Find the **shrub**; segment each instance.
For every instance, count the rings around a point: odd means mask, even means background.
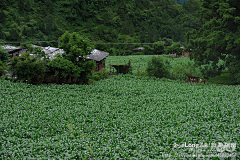
[[[180,43],[174,43],[170,46],[166,47],[165,52],[167,54],[171,54],[169,53],[173,54],[177,54],[179,57],[182,53],[182,49],[181,48],[180,49],[181,45]]]
[[[66,78],[67,76],[70,80],[73,76],[73,78],[77,78],[79,77],[82,70],[78,66],[73,64],[70,60],[65,59],[61,57],[59,56],[61,55],[57,55],[57,57],[50,61],[49,64],[50,70],[54,72],[55,74],[54,76],[61,79],[62,78]]]
[[[153,53],[157,55],[158,54],[163,54],[164,52],[164,41],[157,41],[159,42],[154,42],[153,47]]]
[[[238,60],[234,60],[236,59],[231,56],[230,55],[227,59],[227,64],[226,64],[230,73],[231,77],[239,84],[240,84],[240,72],[239,67],[240,69],[240,64]]]
[[[149,76],[153,76],[159,78],[168,77],[169,75],[169,70],[168,72],[169,67],[169,63],[168,61],[164,61],[161,57],[156,57],[154,56],[148,63],[147,69],[146,69],[148,77]]]
[[[101,70],[97,72],[93,72],[92,80],[93,79],[95,81],[99,81],[99,80],[108,78],[108,74],[105,68],[101,69]]]
[[[5,74],[6,64],[0,60],[0,77]]]
[[[61,43],[60,48],[64,49],[65,53],[63,54],[63,58],[70,61],[74,64],[75,67],[72,66],[69,62],[65,61],[64,62],[64,63],[68,63],[71,67],[71,68],[75,68],[74,74],[75,73],[79,75],[74,77],[79,77],[80,79],[80,83],[82,83],[87,84],[92,75],[92,71],[96,64],[94,61],[85,59],[87,58],[85,57],[90,54],[90,53],[94,47],[90,42],[91,41],[87,38],[82,37],[82,36],[75,32],[72,33],[66,32],[59,38],[59,40]]]
[[[171,63],[171,67],[170,72],[171,79],[175,79],[184,80],[187,78],[187,75],[196,76],[201,77],[202,75],[200,70],[197,65],[196,65],[194,61],[191,61],[185,58],[179,58],[174,61],[176,63]]]
[[[25,82],[33,84],[37,84],[41,83],[46,71],[47,71],[47,67],[46,62],[40,59],[40,57],[36,56],[31,57],[29,52],[26,53],[19,57],[13,57],[11,60],[10,72],[11,70],[12,72],[12,76],[17,78],[16,79],[16,80]]]
[[[0,61],[5,62],[8,60],[8,54],[5,50],[4,51],[0,45],[0,47]]]
[[[152,47],[148,45],[144,45],[144,52],[143,50],[144,55],[152,55],[153,53],[153,48]]]
[[[140,70],[138,69],[136,73],[136,76],[146,77],[147,74],[145,70]]]

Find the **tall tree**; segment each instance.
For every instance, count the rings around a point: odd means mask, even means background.
[[[91,44],[89,39],[85,38],[79,34],[75,32],[72,33],[66,32],[59,38],[61,44],[60,45],[59,47],[63,49],[65,52],[63,55],[64,58],[73,63],[73,64],[78,71],[74,71],[80,73],[78,77],[79,78],[80,78],[81,83],[88,83],[88,81],[90,77],[92,74],[92,69],[94,68],[95,64],[95,62],[91,60],[87,60],[87,57],[94,48],[95,47]]]
[[[226,61],[226,66],[232,74],[236,79],[240,79],[240,51],[240,27],[239,29],[240,21],[240,2],[233,0],[221,0],[217,1],[211,0],[202,0],[202,10],[201,15],[202,21],[206,21],[205,22],[201,29],[197,31],[196,30],[188,33],[188,39],[192,49],[193,49],[193,58],[200,64],[207,64],[210,66],[204,69],[208,69],[212,72],[205,72],[208,74],[205,76],[213,76],[220,72],[224,67],[217,65],[220,59]]]

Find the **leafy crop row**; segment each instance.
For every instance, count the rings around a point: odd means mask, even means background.
[[[195,152],[184,149],[173,148],[174,144],[189,143],[193,144],[222,142],[237,143],[235,154],[240,152],[239,144],[240,140],[240,86],[218,86],[195,84],[188,84],[171,81],[166,79],[142,78],[131,76],[117,76],[89,85],[41,85],[37,86],[19,83],[13,83],[9,81],[0,81],[0,87],[1,91],[0,100],[0,140],[1,144],[0,157],[4,159],[8,158],[19,159],[24,158],[28,159],[47,158],[67,158],[76,159],[80,158],[95,159],[163,159],[162,154],[181,154]],[[197,151],[203,154],[208,154],[209,150]]]

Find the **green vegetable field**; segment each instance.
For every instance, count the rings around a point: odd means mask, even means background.
[[[191,83],[182,83],[165,79],[146,78],[142,78],[129,75],[119,75],[111,78],[96,82],[91,85],[38,85],[38,86],[1,80],[0,85],[1,92],[0,97],[0,159],[105,159],[168,159],[166,158],[175,159],[174,156],[179,155],[192,155],[229,154],[234,153],[237,159],[240,158],[240,86],[222,86],[206,85]],[[229,148],[214,147],[209,145],[214,143],[219,144],[236,144],[235,149],[233,145]],[[203,144],[208,147],[203,148],[185,147],[178,147],[185,143],[189,146],[192,144]]]
[[[106,67],[107,71],[110,71],[110,67],[109,66],[110,64],[123,65],[128,64],[129,60],[131,61],[132,71],[134,73],[136,73],[138,69],[139,70],[145,70],[147,66],[148,61],[154,56],[152,55],[131,55],[129,56],[108,56],[106,60]],[[167,56],[160,56],[166,59],[168,59]],[[160,55],[155,55],[158,56]],[[113,71],[113,68],[112,69]]]
[[[193,60],[189,60],[191,59],[188,57],[172,58],[172,56],[168,55],[132,55],[130,56],[108,56],[106,59],[106,69],[109,73],[110,71],[116,73],[116,71],[112,66],[112,69],[109,65],[111,64],[120,65],[128,64],[129,60],[131,61],[132,70],[132,74],[134,74],[134,75],[138,72],[145,72],[146,69],[149,61],[153,58],[151,57],[160,57],[164,59],[165,60],[169,61],[170,66],[169,71],[174,79],[185,79],[185,75],[188,74],[193,76],[197,76],[202,77],[202,75],[199,69],[195,65]]]

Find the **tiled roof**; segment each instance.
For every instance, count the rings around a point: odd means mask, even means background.
[[[49,47],[43,47],[35,45],[32,45],[32,47],[38,47],[42,49],[42,51],[49,55],[50,60],[51,59],[55,58],[56,54],[58,53],[63,54],[64,52],[64,50],[63,49],[47,46]],[[97,61],[100,61],[106,58],[109,54],[110,53],[102,51],[95,49],[93,50],[92,50],[91,54],[86,56],[88,60],[89,59]],[[6,45],[1,47],[6,50],[8,51],[6,52],[10,52],[14,50],[18,50],[22,48],[18,47],[17,47]]]
[[[96,49],[92,50],[92,51],[90,55],[87,55],[87,58],[92,60],[99,61],[100,61],[106,58],[109,54],[110,53],[102,51]]]
[[[48,46],[49,47],[43,47],[35,45],[32,45],[32,47],[37,47],[41,48],[44,53],[48,54],[50,59],[52,59],[56,57],[54,56],[58,53],[63,54],[64,52],[64,50],[62,49],[57,48]]]
[[[92,50],[91,54],[86,56],[88,60],[89,59],[97,61],[100,61],[107,57],[110,54],[107,52],[102,51],[95,49],[93,50]],[[50,59],[56,58],[55,57],[55,55],[58,53],[63,54],[64,52],[64,50],[62,49],[51,47],[40,47],[45,53],[49,55]]]
[[[50,59],[52,59],[56,57],[54,56],[58,53],[63,54],[64,52],[64,50],[62,49],[51,47],[42,47],[42,51],[43,51],[47,54],[48,54]]]
[[[7,52],[11,52],[15,50],[20,50],[22,48],[8,45],[4,45],[3,47],[2,45],[2,49],[6,50]]]

